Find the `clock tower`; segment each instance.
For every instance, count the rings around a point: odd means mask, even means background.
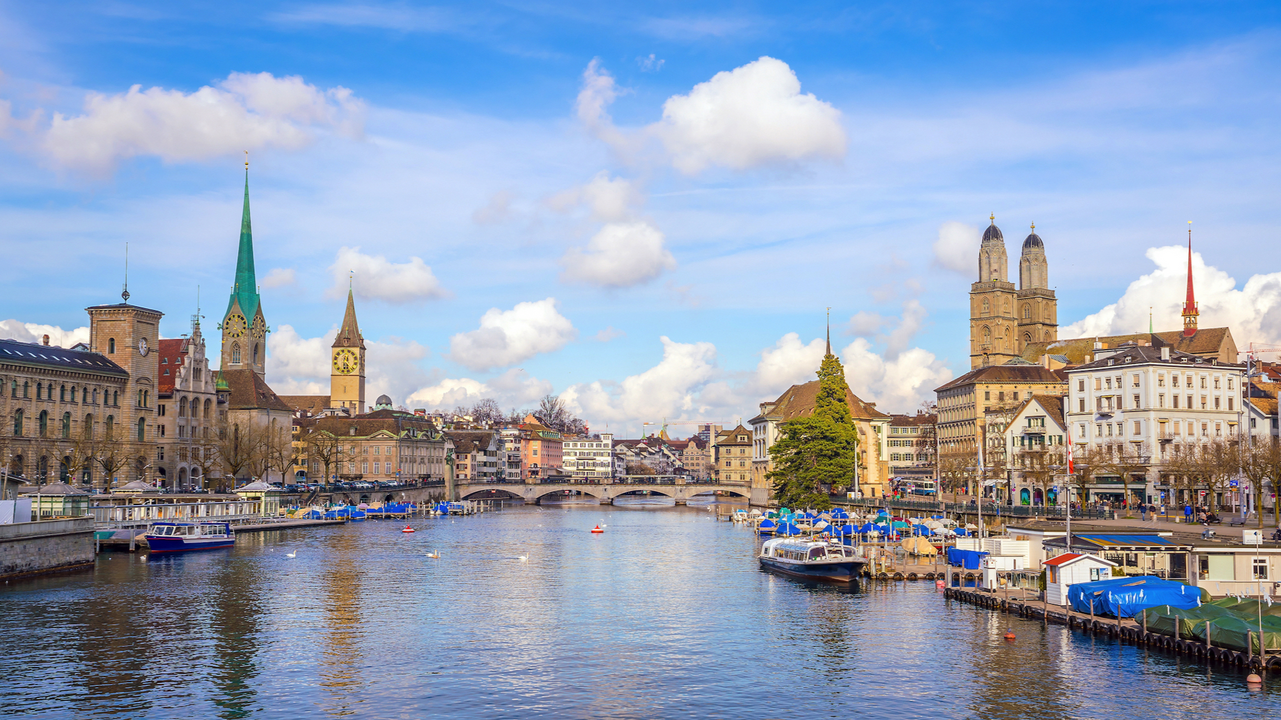
[[[331,355],[331,383],[330,406],[336,408],[350,408],[353,414],[363,414],[365,410],[365,358],[366,348],[358,327],[352,291],[349,289],[344,319],[332,346]]]
[[[219,326],[222,334],[220,371],[250,369],[260,378],[265,378],[266,335],[269,331],[264,318],[256,281],[248,188],[248,163],[246,163],[245,189],[237,267],[227,309]]]

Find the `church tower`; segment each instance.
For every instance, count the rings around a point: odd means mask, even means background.
[[[345,314],[340,328],[332,346],[331,355],[331,382],[330,407],[339,408],[350,408],[353,414],[361,414],[365,413],[366,348],[358,327],[352,291],[349,289]]]
[[[1018,337],[1017,350],[1020,354],[1030,343],[1049,342],[1057,339],[1057,302],[1054,291],[1048,288],[1048,264],[1043,241],[1035,232],[1035,225],[1031,224],[1032,231],[1024,241],[1019,265],[1020,271],[1020,282],[1017,294],[1018,316]]]
[[[248,187],[248,162],[246,162],[245,191],[236,271],[228,306],[222,321],[218,326],[222,333],[221,360],[220,371],[252,369],[259,378],[265,378],[266,335],[269,331],[262,310],[256,282]]]
[[[1193,274],[1191,240],[1191,221],[1189,221],[1188,238],[1188,256],[1187,285],[1185,302],[1182,310],[1183,326],[1182,336],[1190,338],[1196,335],[1198,327],[1199,306],[1195,299],[1193,280]]]
[[[1002,233],[994,223],[994,214],[989,226],[984,233],[979,252],[979,280],[972,284],[970,324],[971,368],[1002,364],[1018,355],[1017,322],[1015,314],[1016,292],[1014,284],[1007,280],[1008,261]]]

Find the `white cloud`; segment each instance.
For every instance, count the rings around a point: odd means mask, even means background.
[[[598,59],[593,59],[584,71],[582,86],[576,100],[575,109],[579,120],[587,130],[610,146],[617,152],[627,158],[635,151],[636,141],[623,133],[615,127],[607,109],[617,96],[619,92],[613,77],[601,68]]]
[[[290,268],[274,268],[260,282],[261,286],[265,288],[271,288],[282,287],[292,285],[296,282],[296,273],[294,269]]]
[[[585,248],[570,248],[561,260],[564,271],[561,276],[562,280],[582,282],[603,287],[628,287],[652,280],[666,270],[674,270],[677,263],[665,246],[663,233],[647,222],[638,221],[626,223],[610,223],[601,228],[590,240]]]
[[[773,398],[792,385],[804,383],[815,379],[825,351],[825,339],[817,338],[806,344],[802,342],[798,334],[794,332],[785,335],[773,346],[760,352],[761,359],[756,368],[752,380],[748,383],[754,395]]]
[[[547,205],[556,211],[563,213],[579,206],[587,206],[594,218],[603,222],[618,222],[632,218],[634,208],[642,204],[644,198],[633,181],[622,178],[610,178],[608,171],[601,171],[588,183],[564,191],[547,200]]]
[[[637,63],[642,72],[656,72],[662,69],[665,63],[664,59],[657,58],[655,54],[652,53],[647,56],[637,57]]]
[[[765,55],[758,60],[731,71],[718,73],[709,81],[696,85],[689,94],[672,96],[664,104],[663,119],[650,128],[664,144],[675,167],[687,174],[696,174],[711,166],[720,166],[742,171],[762,165],[814,158],[840,159],[845,156],[847,141],[839,110],[809,94],[801,94],[799,80],[788,64]]]
[[[624,337],[626,333],[611,326],[609,326],[597,333],[593,339],[602,343],[607,342],[620,337]]]
[[[709,342],[678,343],[665,336],[660,338],[664,348],[663,359],[654,367],[616,383],[599,381],[591,383],[573,385],[562,393],[561,397],[574,412],[595,424],[602,422],[631,423],[697,415],[705,406],[698,400],[699,391],[716,376],[716,348]]]
[[[503,408],[527,408],[537,404],[542,397],[552,392],[553,386],[549,381],[536,379],[521,369],[513,368],[487,382],[469,378],[446,378],[419,389],[410,395],[406,402],[409,407],[421,407],[431,410],[452,410],[457,407],[470,405],[484,398],[492,398]]]
[[[353,287],[356,297],[378,299],[397,304],[448,297],[449,293],[440,284],[430,268],[418,257],[411,257],[407,263],[391,263],[384,255],[367,255],[360,252],[360,247],[343,247],[337,253],[335,262],[329,268],[334,282],[326,294],[330,297],[342,297],[347,293],[349,273],[355,272]]]
[[[952,372],[930,352],[921,348],[910,348],[891,360],[872,351],[870,342],[864,338],[858,338],[841,352],[847,382],[855,395],[868,402],[875,402],[882,412],[909,412],[923,402],[934,398],[934,389],[953,378]]]
[[[512,219],[513,213],[511,205],[514,197],[509,191],[499,191],[493,195],[488,203],[472,213],[472,221],[479,225],[501,224]]]
[[[1187,247],[1166,246],[1147,249],[1145,255],[1157,267],[1131,283],[1119,300],[1084,318],[1060,329],[1059,336],[1064,339],[1143,332],[1149,327],[1149,310],[1152,314],[1152,324],[1157,332],[1182,328],[1181,310],[1186,294],[1187,272]],[[1206,264],[1201,254],[1193,252],[1193,274],[1200,315],[1198,319],[1199,328],[1230,326],[1239,348],[1245,348],[1250,343],[1274,345],[1281,341],[1281,272],[1254,275],[1238,290],[1235,280],[1224,271]]]
[[[124,93],[112,95],[90,93],[85,97],[83,114],[74,117],[54,112],[47,128],[37,131],[41,151],[57,166],[102,174],[110,172],[119,161],[138,156],[155,156],[167,162],[190,162],[267,147],[297,149],[312,143],[319,128],[359,136],[363,127],[364,103],[340,85],[323,91],[296,76],[278,77],[265,73],[232,73],[224,80],[189,93],[155,87],[144,90],[137,84]]]
[[[857,336],[872,336],[878,333],[891,321],[880,314],[870,311],[860,311],[851,317],[848,326],[849,332]]]
[[[556,299],[549,298],[540,301],[519,303],[511,310],[504,311],[493,307],[482,316],[479,329],[454,335],[451,340],[451,358],[475,371],[516,364],[541,353],[554,352],[575,338],[577,333],[571,322],[559,313]]]
[[[484,383],[470,378],[445,379],[433,385],[420,388],[408,396],[407,403],[410,407],[424,407],[430,410],[452,410],[456,407],[468,405],[489,396],[488,388]]]
[[[34,323],[26,323],[13,319],[0,321],[0,338],[11,339],[23,342],[42,343],[44,334],[50,335],[50,345],[67,348],[81,342],[88,344],[90,338],[88,326],[65,330],[61,327]]]
[[[292,326],[285,324],[275,328],[268,339],[267,376],[271,388],[282,394],[328,394],[330,390],[330,368],[332,344],[338,328],[334,326],[321,337],[304,338]],[[421,368],[420,361],[429,355],[429,349],[415,341],[389,337],[386,341],[366,341],[366,395],[369,406],[379,394],[388,394],[396,404],[427,380],[427,373]]]
[[[955,221],[948,221],[939,226],[937,239],[933,245],[934,264],[939,267],[957,272],[967,276],[977,277],[978,271],[977,259],[981,238],[981,231],[976,227]]]

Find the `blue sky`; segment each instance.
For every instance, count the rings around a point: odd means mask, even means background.
[[[1175,327],[1183,271],[1176,251],[1193,219],[1204,325],[1230,324],[1239,344],[1281,342],[1281,275],[1277,272],[1279,8],[1266,3],[964,3],[808,4],[800,10],[761,3],[654,3],[628,8],[565,3],[0,3],[0,237],[5,255],[3,334],[32,338],[46,325],[71,337],[87,322],[82,308],[118,297],[127,240],[133,301],[163,310],[167,337],[185,332],[200,289],[207,331],[219,320],[234,267],[244,149],[252,150],[251,187],[258,271],[272,337],[268,380],[281,392],[326,391],[328,341],[341,318],[346,272],[353,269],[362,330],[370,342],[371,390],[411,407],[451,407],[491,395],[507,406],[529,406],[545,391],[563,393],[593,424],[636,433],[642,420],[750,418],[757,402],[813,376],[827,306],[832,308],[833,339],[854,390],[888,411],[910,411],[938,384],[967,369],[967,297],[979,232],[995,212],[1013,262],[1032,221],[1046,243],[1064,336],[1143,329],[1151,305],[1160,325]]]

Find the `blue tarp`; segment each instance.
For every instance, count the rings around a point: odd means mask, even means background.
[[[776,535],[791,536],[796,535],[800,535],[802,532],[797,526],[791,523],[784,522],[779,525],[775,532]]]
[[[946,551],[946,556],[948,564],[955,567],[961,567],[965,569],[973,570],[980,569],[982,562],[982,558],[990,554],[985,551],[962,550],[954,547],[948,547]]]
[[[1165,605],[1181,609],[1197,608],[1201,603],[1201,594],[1199,589],[1181,583],[1150,576],[1132,576],[1072,585],[1068,591],[1068,602],[1074,611],[1089,614],[1093,605],[1093,614],[1117,617],[1130,617],[1147,608]]]

